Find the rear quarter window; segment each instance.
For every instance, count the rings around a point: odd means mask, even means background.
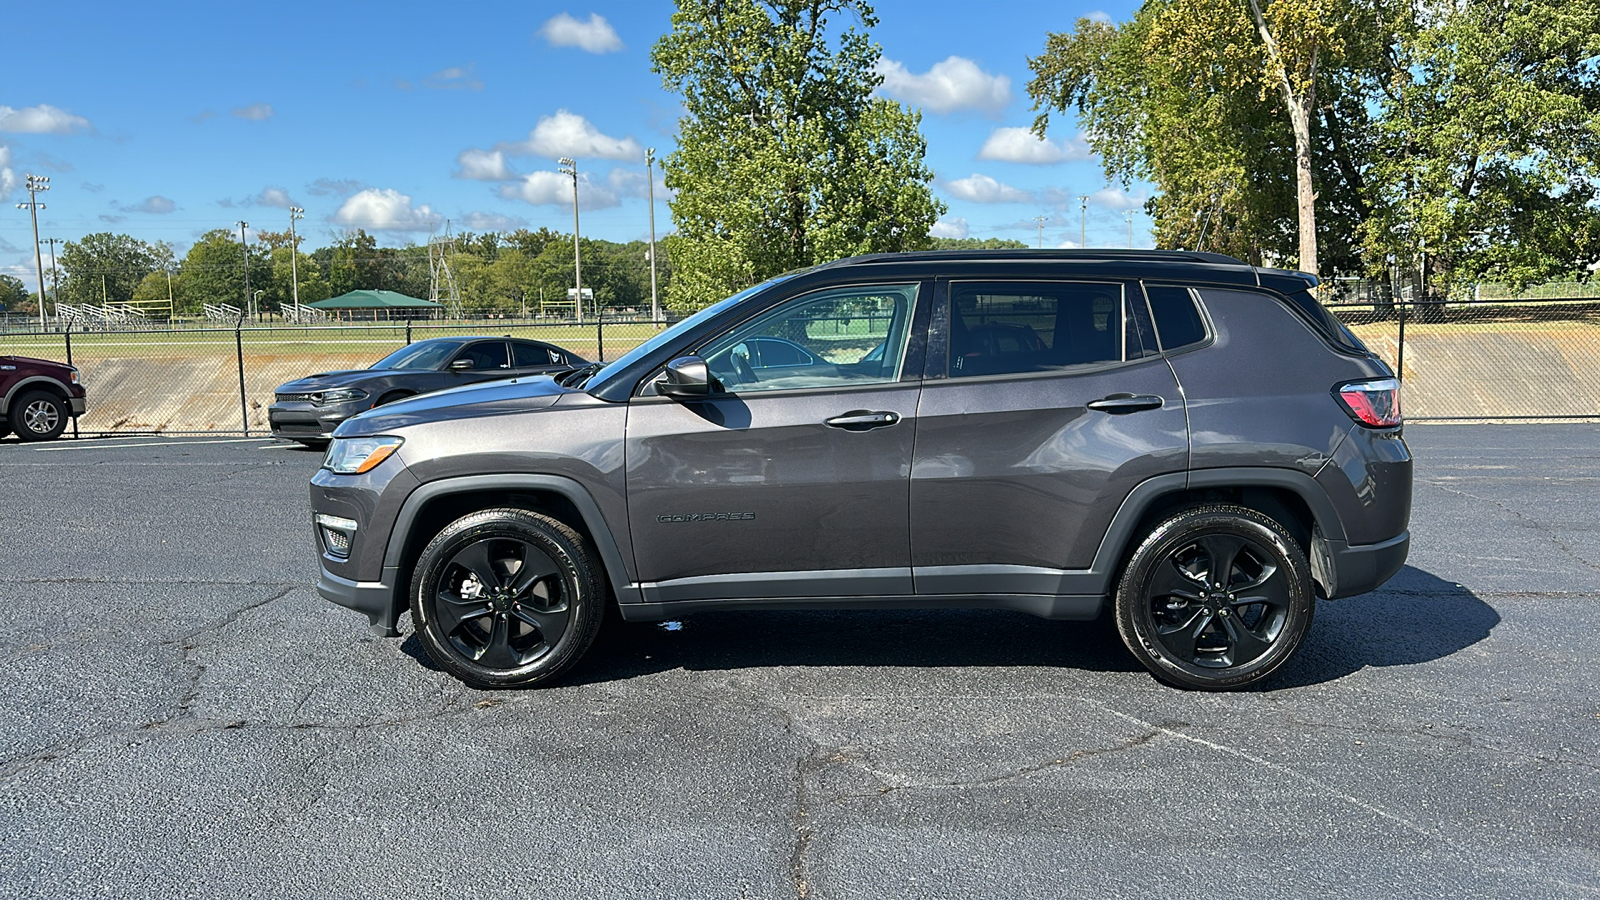
[[[1370,354],[1369,349],[1340,320],[1324,307],[1307,291],[1302,290],[1285,295],[1296,312],[1309,321],[1314,329],[1337,347],[1349,353]]]
[[[1206,326],[1190,289],[1186,287],[1167,285],[1145,285],[1145,290],[1162,350],[1171,352],[1195,346],[1205,341],[1207,337]]]

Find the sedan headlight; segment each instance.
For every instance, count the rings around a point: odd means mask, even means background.
[[[395,452],[403,442],[403,438],[392,436],[373,436],[353,438],[333,438],[322,466],[338,474],[361,474],[370,471]]]
[[[365,399],[369,396],[367,392],[359,389],[346,389],[325,390],[312,397],[317,406]]]

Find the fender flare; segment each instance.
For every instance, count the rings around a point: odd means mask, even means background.
[[[403,502],[389,536],[383,561],[384,573],[395,572],[397,586],[405,546],[421,510],[431,501],[456,494],[485,491],[508,492],[518,490],[544,491],[559,494],[571,502],[583,518],[619,603],[641,603],[638,589],[629,580],[623,555],[604,516],[588,490],[575,480],[564,476],[528,474],[492,474],[454,477],[427,482],[411,492]],[[401,603],[407,598],[397,596]]]
[[[70,401],[71,397],[70,391],[64,388],[59,380],[45,375],[30,375],[17,382],[4,397],[0,397],[0,415],[7,414],[14,398],[26,390],[32,385],[44,385],[50,388],[51,392],[59,396],[65,401]]]

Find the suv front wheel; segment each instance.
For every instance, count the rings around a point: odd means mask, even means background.
[[[1311,626],[1315,597],[1306,556],[1280,523],[1251,509],[1228,505],[1208,505],[1183,510],[1157,525],[1133,553],[1116,592],[1115,611],[1119,633],[1132,654],[1162,680],[1183,687],[1206,690],[1228,690],[1246,687],[1270,675],[1289,659]]]
[[[551,680],[581,657],[597,633],[606,607],[599,570],[582,536],[553,518],[521,509],[505,508],[475,512],[448,525],[425,548],[414,571],[411,607],[414,624],[430,656],[452,675],[477,688],[528,687]]]
[[[32,391],[22,395],[13,403],[10,412],[11,426],[22,441],[38,441],[53,440],[62,434],[69,420],[69,411],[65,402],[53,394],[43,391]]]

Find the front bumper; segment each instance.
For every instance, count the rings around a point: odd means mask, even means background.
[[[70,415],[74,417],[82,416],[86,411],[86,399],[81,396],[69,398],[69,405]]]
[[[352,404],[338,404],[318,407],[305,402],[282,402],[272,404],[268,409],[268,419],[271,433],[274,437],[292,440],[330,440],[337,427],[344,421],[363,410]]]
[[[395,601],[394,586],[386,581],[372,582],[358,582],[335,575],[322,567],[316,585],[317,593],[326,600],[366,615],[374,633],[381,637],[399,637],[397,625],[399,614],[399,606]],[[385,570],[385,576],[391,575],[390,570]]]

